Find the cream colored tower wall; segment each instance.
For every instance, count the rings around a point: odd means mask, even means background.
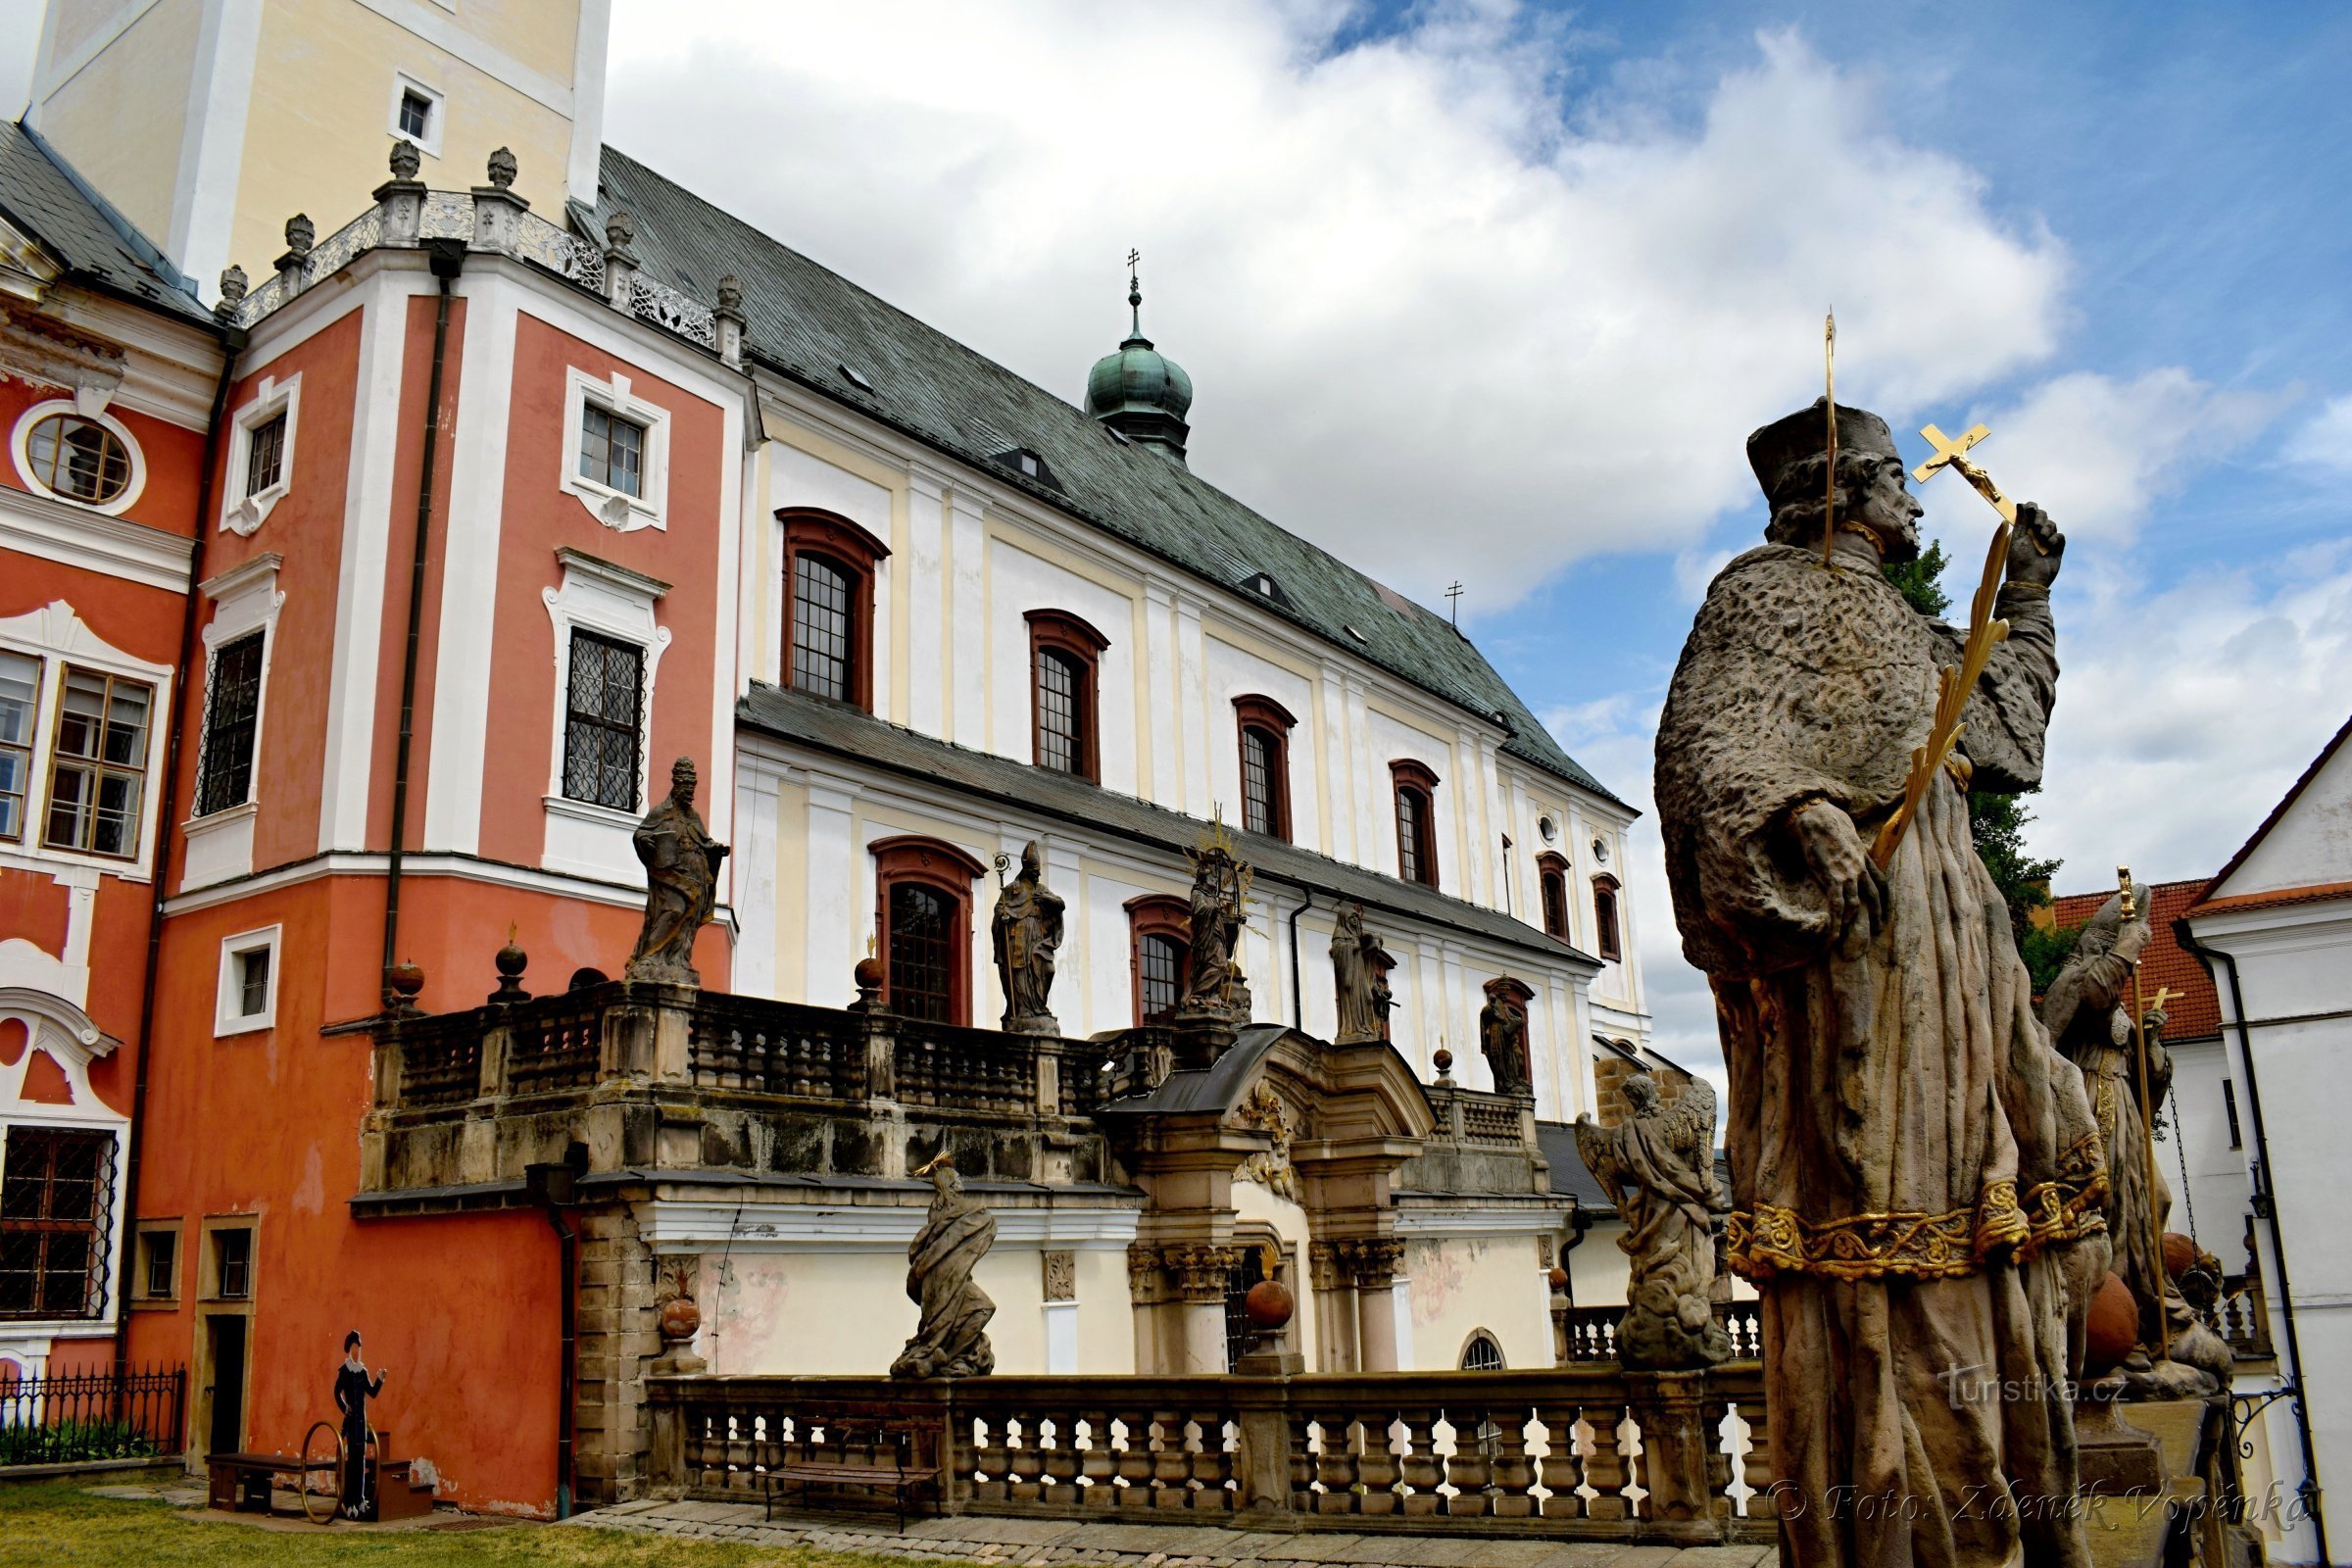
[[[131,221],[162,244],[170,231],[188,131],[191,62],[197,59],[206,0],[159,0],[122,26],[121,0],[51,0],[43,61],[35,73],[36,94],[56,71],[72,72],[37,103],[31,118],[42,134]]]
[[[576,6],[561,0],[507,6],[463,5],[440,42],[353,0],[267,0],[228,254],[258,280],[284,248],[283,224],[295,212],[308,212],[323,235],[366,204],[368,191],[385,178],[401,76],[441,95],[438,134],[427,147],[418,177],[433,188],[462,189],[485,182],[488,154],[503,144],[515,154],[519,172],[514,189],[542,214],[560,222],[571,138],[571,61],[576,42]],[[385,10],[444,15],[437,6],[413,2]]]

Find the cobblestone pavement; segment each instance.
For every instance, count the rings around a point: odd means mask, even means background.
[[[767,1523],[759,1504],[655,1500],[623,1504],[575,1515],[567,1524],[666,1536],[784,1546],[803,1545],[898,1558],[1009,1565],[1097,1565],[1101,1568],[1756,1568],[1775,1554],[1769,1545],[1680,1547],[1528,1539],[1260,1532],[1212,1526],[963,1517],[909,1519],[903,1534],[884,1521],[825,1520],[787,1516]]]

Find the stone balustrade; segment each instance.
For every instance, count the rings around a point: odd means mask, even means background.
[[[588,1150],[589,1169],[725,1170],[901,1177],[908,1144],[951,1149],[969,1177],[1029,1182],[1102,1181],[1108,1164],[1102,1138],[1085,1120],[1107,1091],[1101,1045],[957,1027],[871,1011],[834,1009],[681,988],[609,982],[555,996],[498,1001],[460,1013],[388,1015],[375,1028],[374,1103],[363,1135],[363,1190],[372,1194],[514,1184],[532,1163],[563,1162],[575,1143]]]
[[[823,1448],[827,1420],[888,1408],[937,1427],[947,1473],[943,1506],[948,1512],[1099,1518],[1155,1515],[1291,1528],[1523,1532],[1574,1539],[1688,1544],[1773,1540],[1767,1495],[1769,1454],[1759,1366],[1744,1360],[1702,1373],[1639,1373],[1587,1364],[1544,1371],[1206,1377],[1003,1377],[911,1384],[883,1379],[695,1376],[648,1378],[654,1433],[647,1479],[653,1491],[712,1500],[760,1496],[767,1468]]]
[[[1617,1360],[1616,1330],[1627,1309],[1623,1304],[1602,1306],[1554,1306],[1561,1325],[1563,1362],[1614,1364]],[[1715,1303],[1712,1311],[1730,1339],[1735,1358],[1757,1358],[1761,1355],[1762,1330],[1760,1303],[1753,1299]]]

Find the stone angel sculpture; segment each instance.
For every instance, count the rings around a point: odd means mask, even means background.
[[[1630,1113],[1616,1128],[1602,1127],[1586,1114],[1575,1124],[1580,1155],[1613,1200],[1626,1227],[1617,1244],[1630,1257],[1629,1309],[1619,1324],[1617,1347],[1621,1365],[1656,1369],[1690,1368],[1716,1364],[1732,1354],[1729,1338],[1711,1311],[1710,1291],[1715,1269],[1713,1227],[1719,1200],[1712,1159],[1717,1098],[1709,1082],[1693,1078],[1675,1101],[1664,1102],[1655,1079],[1645,1073],[1633,1076],[1623,1086]]]

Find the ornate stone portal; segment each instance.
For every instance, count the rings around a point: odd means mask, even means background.
[[[1588,1114],[1576,1122],[1577,1147],[1588,1167],[1608,1193],[1627,1228],[1617,1244],[1630,1256],[1629,1309],[1619,1323],[1617,1356],[1626,1367],[1677,1369],[1713,1365],[1729,1357],[1733,1347],[1711,1311],[1715,1268],[1714,1220],[1719,1200],[1712,1165],[1716,1096],[1705,1079],[1693,1079],[1673,1102],[1662,1102],[1655,1079],[1642,1072],[1623,1084],[1632,1113],[1615,1128],[1602,1128]]]
[[[1334,968],[1338,1024],[1333,1043],[1347,1045],[1383,1042],[1389,1039],[1388,1017],[1393,1001],[1388,975],[1396,963],[1378,934],[1364,930],[1362,906],[1351,903],[1340,906],[1330,951]]]
[[[1963,663],[1962,634],[1914,611],[1880,568],[1917,556],[1919,513],[1886,423],[1859,409],[1838,408],[1833,456],[1826,400],[1752,434],[1747,456],[1772,508],[1767,539],[1717,575],[1686,644],[1659,725],[1655,796],[1684,952],[1711,979],[1730,1080],[1731,1262],[1766,1295],[1764,1363],[1786,1562],[1796,1566],[1907,1561],[1927,1540],[1950,1568],[2084,1563],[2071,1408],[2049,1384],[2066,1359],[2066,1256],[2082,1236],[2098,1234],[2104,1178],[2079,1075],[2051,1050],[2030,1007],[2031,980],[2010,937],[2007,909],[1970,836],[1966,784],[2015,793],[2036,786],[2057,673],[2048,593],[2065,542],[2037,508],[2022,506],[1988,562],[1983,610],[2007,621],[1965,707],[1964,753],[1912,778],[1909,758],[1931,738],[1944,667]],[[2031,1382],[2034,1396],[1969,1400],[1936,1378],[1979,1365]],[[1882,865],[1869,847],[1917,782],[1916,809]]]
[[[1064,935],[1064,901],[1042,884],[1041,847],[1033,840],[1022,849],[1019,873],[1002,887],[991,921],[995,958],[1006,1003],[1001,1025],[1005,1032],[1057,1035],[1060,1028],[1049,1005],[1056,954]],[[1006,862],[999,856],[1000,872]]]
[[[952,1161],[943,1153],[916,1173],[930,1177],[935,1192],[924,1224],[909,1247],[906,1296],[920,1306],[918,1327],[889,1370],[894,1378],[984,1376],[994,1370],[995,1356],[984,1328],[997,1310],[992,1298],[973,1281],[974,1268],[994,1244],[997,1223],[984,1204],[965,1194]]]
[[[647,813],[633,835],[633,845],[649,878],[643,926],[623,974],[628,981],[700,987],[700,976],[691,963],[695,936],[714,910],[716,869],[730,850],[710,837],[694,806],[698,772],[691,757],[680,757],[673,765],[670,795]]]
[[[1530,986],[1512,976],[1502,975],[1487,981],[1483,989],[1487,999],[1479,1019],[1482,1051],[1490,1066],[1495,1092],[1516,1095],[1533,1094],[1533,1085],[1528,1044],[1529,1004],[1535,996]]]

